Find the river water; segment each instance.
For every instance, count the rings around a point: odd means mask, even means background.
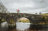
[[[22,23],[22,22],[18,22],[16,23],[16,27],[12,29],[9,29],[8,26],[6,22],[2,23],[2,26],[0,26],[0,31],[16,31],[16,30],[27,30],[28,29],[30,31],[30,30],[33,30],[33,28],[37,28],[38,27],[39,28],[39,27],[43,27],[41,28],[42,30],[39,29],[40,31],[48,31],[48,24],[45,25],[42,25],[43,26],[31,24],[30,23]],[[33,27],[33,28],[30,27]],[[29,29],[30,28],[30,29]],[[43,28],[43,29],[42,28]]]

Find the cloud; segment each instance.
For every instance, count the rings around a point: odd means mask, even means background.
[[[8,10],[8,11],[12,12],[16,12],[16,8],[17,10],[19,8],[21,12],[26,13],[36,13],[37,11],[37,13],[41,12],[45,12],[45,10],[48,11],[48,0],[2,0],[2,2]]]

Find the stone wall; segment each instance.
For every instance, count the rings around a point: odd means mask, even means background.
[[[28,20],[29,18],[31,22],[35,23],[42,22],[42,16],[41,15],[29,14],[24,13],[23,15],[26,15],[24,16],[21,15],[21,12],[19,15],[16,13],[0,13],[0,18],[2,19],[3,17],[6,21],[10,21],[10,19],[14,19],[12,20],[17,21],[17,18],[24,17],[28,18]],[[22,16],[18,16],[20,15]],[[43,20],[43,22],[44,22],[44,21]]]

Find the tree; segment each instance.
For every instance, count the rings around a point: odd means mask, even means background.
[[[2,2],[0,2],[0,13],[6,13],[7,10],[5,6],[4,6]]]

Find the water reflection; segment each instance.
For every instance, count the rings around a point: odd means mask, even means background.
[[[16,26],[17,27],[11,28],[5,26],[1,27],[3,26],[0,26],[0,31],[48,31],[48,25],[41,25],[43,26],[37,25],[30,24],[32,25],[29,24],[31,23],[18,23],[17,21]],[[40,28],[41,26],[42,28],[40,30]],[[37,30],[38,27],[39,29]],[[34,27],[35,29],[33,29]],[[32,28],[31,29],[31,27],[32,27]]]
[[[19,30],[25,30],[29,28],[30,27],[30,23],[26,23],[18,22],[16,24],[16,28]]]

